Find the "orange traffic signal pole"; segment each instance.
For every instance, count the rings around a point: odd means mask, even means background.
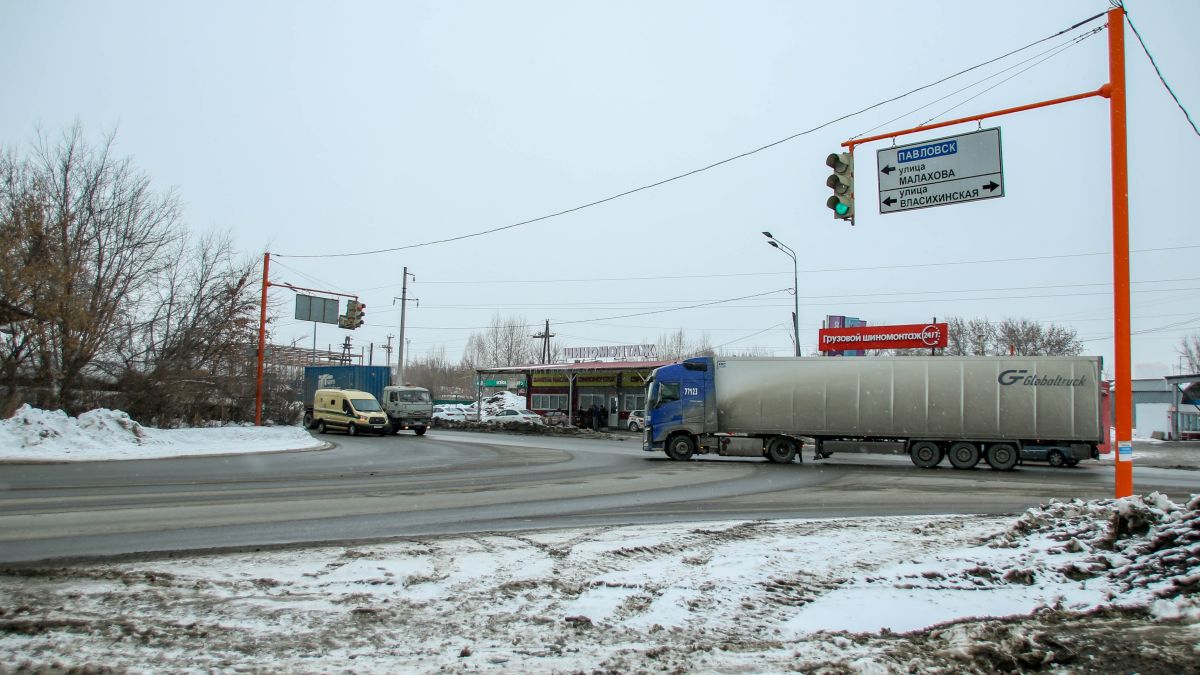
[[[262,426],[263,381],[265,353],[265,332],[268,289],[270,285],[269,276],[270,252],[264,252],[262,288],[260,311],[260,324],[259,328],[256,373],[255,426]]]
[[[1109,98],[1110,109],[1112,183],[1114,316],[1115,384],[1114,392],[1117,450],[1115,454],[1115,494],[1117,498],[1131,496],[1133,491],[1132,460],[1132,405],[1129,254],[1128,219],[1128,185],[1124,51],[1124,10],[1120,6],[1108,10],[1109,62],[1110,81],[1095,91],[1044,101],[868,137],[848,140],[840,144],[853,153],[856,146],[871,142],[939,128],[1011,114],[1098,96]],[[1122,456],[1122,447],[1127,449],[1126,456]]]
[[[258,334],[258,343],[256,373],[255,426],[262,426],[264,365],[265,361],[265,333],[267,306],[267,296],[269,287],[276,286],[297,291],[307,291],[357,299],[356,295],[323,290],[298,287],[285,283],[270,283],[269,276],[270,252],[265,252],[263,263],[263,278],[260,311],[260,324]]]

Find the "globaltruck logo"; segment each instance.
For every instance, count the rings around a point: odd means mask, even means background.
[[[1067,387],[1084,386],[1088,383],[1086,375],[1073,378],[1059,376],[1048,376],[1029,375],[1029,371],[1024,369],[1003,370],[998,377],[999,384],[1006,385],[1022,384],[1028,386],[1056,386]]]

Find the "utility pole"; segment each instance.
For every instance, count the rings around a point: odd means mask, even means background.
[[[392,342],[395,336],[390,334],[387,337],[387,341],[386,345],[382,347],[386,354],[385,361],[390,367],[391,362]]]
[[[411,299],[407,298],[407,282],[410,275],[415,283],[415,275],[409,274],[405,266],[402,273],[402,296],[393,299],[393,305],[398,298],[400,303],[399,337],[397,343],[397,349],[398,353],[396,378],[393,384],[400,386],[404,383],[405,353],[405,330],[406,308],[407,302]],[[411,300],[419,305],[419,299],[413,298]]]
[[[541,364],[548,364],[550,357],[550,338],[556,336],[550,332],[548,318],[545,321],[545,327],[543,331],[532,336],[533,338],[542,340],[543,342],[541,360]]]

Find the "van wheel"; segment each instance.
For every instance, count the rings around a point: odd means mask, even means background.
[[[313,415],[306,412],[303,417],[303,427],[306,429],[313,429]]]
[[[794,439],[780,436],[775,438],[768,444],[767,455],[767,459],[774,463],[789,463],[793,461],[797,452],[797,445]]]
[[[671,438],[668,442],[666,450],[666,454],[672,459],[678,461],[686,461],[693,455],[695,448],[694,443],[689,435],[685,434],[680,434]]]
[[[357,436],[358,432],[357,426],[352,422],[347,426],[347,434],[350,436]]]
[[[421,436],[425,434],[427,429],[426,427],[416,427],[414,430],[416,435]]]
[[[910,451],[910,456],[913,463],[917,466],[923,468],[934,468],[939,464],[942,458],[941,450],[936,443],[930,442],[919,442],[912,445]]]
[[[324,420],[321,420],[317,422],[316,428],[319,434],[323,434],[327,433],[327,429]]]
[[[1014,446],[1002,443],[990,445],[987,449],[985,459],[988,465],[995,470],[1002,470],[1006,471],[1014,468],[1018,460],[1019,456]]]
[[[1064,455],[1060,450],[1053,449],[1048,452],[1046,459],[1051,466],[1058,467],[1064,466],[1066,459]]]

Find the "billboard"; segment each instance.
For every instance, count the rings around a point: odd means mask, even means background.
[[[851,317],[839,315],[827,315],[825,326],[827,328],[850,328],[866,326],[867,322],[856,317]],[[838,350],[829,350],[826,355],[833,356],[865,356],[866,352],[863,350],[850,350],[846,351]]]
[[[856,350],[930,348],[944,348],[948,341],[948,323],[929,323],[885,326],[838,328],[824,328],[819,331],[819,350],[828,353],[835,353],[850,348]]]

